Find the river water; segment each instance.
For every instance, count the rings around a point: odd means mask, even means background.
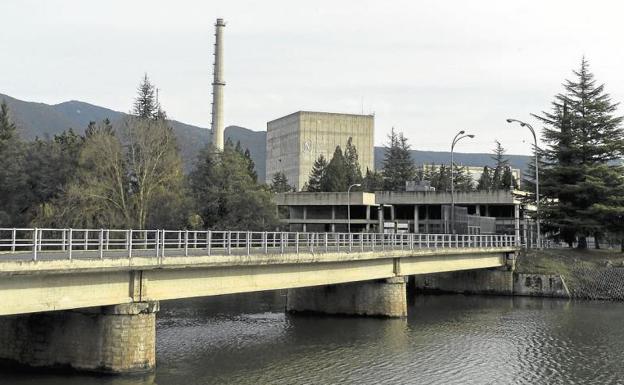
[[[285,295],[282,291],[163,302],[157,317],[157,370],[148,376],[103,376],[33,373],[24,373],[1,369],[0,384],[72,385],[77,384],[143,385],[248,384],[253,385],[276,384],[624,384],[624,303],[606,302],[574,302],[552,299],[449,295],[412,297],[407,320],[284,315]]]

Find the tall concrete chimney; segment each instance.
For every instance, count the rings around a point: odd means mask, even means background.
[[[224,19],[218,18],[216,22],[215,27],[214,65],[213,71],[214,75],[213,83],[212,120],[211,127],[213,136],[212,141],[214,147],[222,152],[224,145],[224,130],[223,107],[223,94],[225,83],[223,76],[223,31],[225,24]]]

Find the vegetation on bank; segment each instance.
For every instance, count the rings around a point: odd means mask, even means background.
[[[91,122],[83,135],[77,135],[71,129],[49,140],[21,141],[17,134],[18,128],[10,121],[8,107],[3,102],[0,111],[0,202],[0,227],[33,226],[87,228],[178,228],[201,229],[205,228],[261,230],[275,228],[277,221],[275,206],[271,201],[269,187],[259,183],[249,152],[228,141],[223,152],[214,151],[211,147],[206,148],[197,159],[193,173],[185,174],[175,136],[166,119],[166,114],[157,101],[154,87],[146,76],[140,84],[131,114],[116,128],[107,119],[99,123]]]

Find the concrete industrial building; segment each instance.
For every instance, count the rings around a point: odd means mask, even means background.
[[[223,97],[225,83],[224,79],[223,56],[223,30],[225,26],[224,20],[219,18],[216,22],[215,27],[215,37],[214,54],[215,58],[213,71],[214,75],[212,86],[213,86],[212,117],[211,127],[212,131],[212,143],[215,148],[222,151],[224,147],[224,128]]]
[[[450,233],[450,214],[451,194],[446,192],[427,192],[423,191],[403,192],[380,191],[375,193],[353,192],[349,195],[345,192],[317,193],[285,193],[275,195],[284,230],[306,232],[347,232],[347,205],[351,210],[351,232],[385,232],[392,231],[416,233]],[[465,234],[506,234],[515,235],[524,242],[533,242],[535,238],[534,224],[524,214],[526,209],[516,193],[504,190],[500,191],[460,193],[455,194],[457,232]]]
[[[315,160],[321,155],[325,156],[329,162],[336,147],[340,145],[343,151],[350,137],[358,152],[360,166],[363,174],[369,169],[374,170],[374,115],[364,115],[304,111],[299,111],[267,123],[266,156],[266,180],[270,181],[275,173],[282,172],[286,175],[290,184],[299,192],[308,180]]]

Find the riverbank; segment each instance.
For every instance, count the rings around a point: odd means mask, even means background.
[[[543,249],[545,250],[522,250],[518,255],[514,269],[495,269],[464,271],[416,276],[412,278],[412,286],[416,292],[430,292],[545,297],[551,297],[579,299],[624,301],[624,254],[614,250]]]
[[[569,292],[569,297],[577,299],[624,300],[624,254],[617,250],[604,249],[600,250],[590,249],[586,250],[572,249],[546,249],[542,250],[524,250],[519,253],[514,274],[518,275],[527,274],[551,276],[559,276]]]

